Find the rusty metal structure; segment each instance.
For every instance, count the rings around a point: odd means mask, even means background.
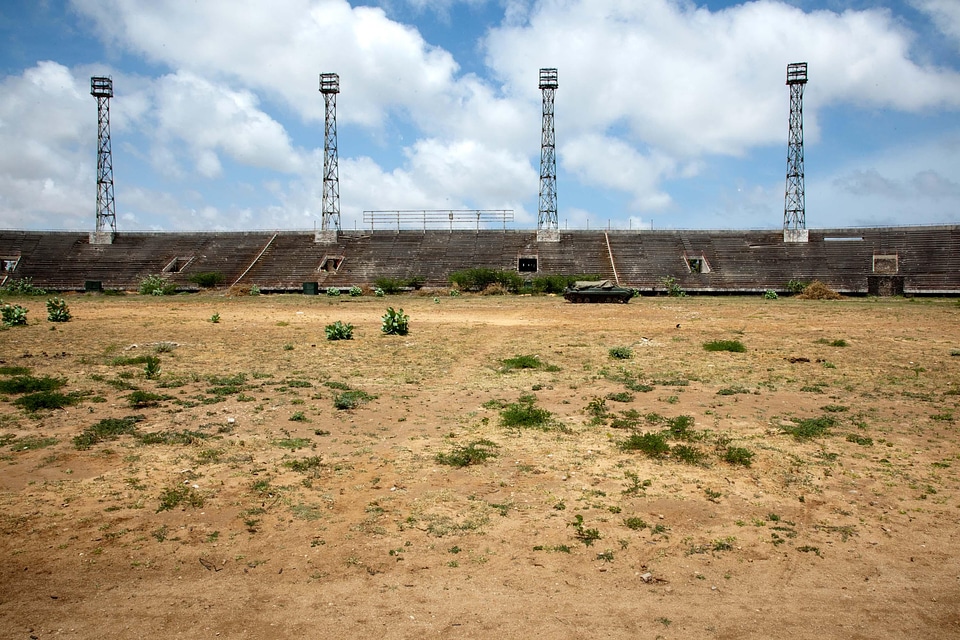
[[[555,92],[558,87],[558,73],[556,68],[541,68],[539,74],[539,87],[542,91],[542,137],[541,150],[538,230],[553,231],[558,230],[557,186],[556,181],[556,147],[554,117]]]
[[[336,98],[339,91],[339,76],[335,73],[321,73],[320,78],[320,91],[323,95],[325,104],[324,151],[322,196],[322,215],[321,228],[323,232],[340,230],[340,203],[336,111]]]
[[[804,177],[803,114],[803,98],[804,88],[807,81],[807,63],[790,63],[787,67],[786,85],[790,87],[790,106],[784,220],[784,233],[796,233],[806,231]]]
[[[97,173],[96,230],[96,238],[103,238],[107,233],[116,233],[116,221],[111,139],[110,132],[110,100],[113,96],[113,86],[111,77],[93,76],[91,80],[91,95],[97,99],[98,111],[98,150]]]

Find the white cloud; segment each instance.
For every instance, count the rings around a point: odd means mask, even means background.
[[[95,215],[96,108],[86,83],[77,80],[65,66],[44,60],[17,76],[9,76],[3,80],[0,92],[0,226],[8,228],[51,228],[92,226]]]
[[[956,47],[960,50],[960,3],[955,0],[913,0],[912,4],[925,13],[930,15],[938,29],[943,33],[953,39]]]
[[[191,73],[183,71],[160,78],[154,89],[156,102],[157,136],[160,140],[175,138],[181,140],[192,150],[198,172],[207,177],[220,176],[221,164],[216,152],[221,151],[245,166],[262,168],[293,174],[301,169],[302,157],[295,151],[283,126],[259,109],[259,100],[250,91],[236,91],[224,86],[210,82]]]
[[[807,13],[778,1],[752,2],[713,12],[690,3],[667,0],[553,0],[537,4],[524,24],[493,29],[486,41],[488,62],[509,85],[530,95],[535,91],[538,66],[558,66],[560,85],[557,100],[557,122],[568,135],[580,131],[599,132],[621,126],[632,143],[644,142],[673,155],[742,154],[752,146],[782,142],[788,95],[784,82],[787,62],[808,61],[810,77],[805,106],[807,137],[816,140],[818,108],[843,103],[908,110],[942,106],[960,109],[960,73],[919,66],[909,59],[910,37],[885,10],[836,13],[824,11]]]

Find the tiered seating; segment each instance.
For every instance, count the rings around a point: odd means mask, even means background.
[[[119,233],[112,245],[89,245],[87,233],[0,231],[0,258],[21,258],[12,278],[32,277],[36,285],[53,290],[82,290],[85,280],[100,280],[106,288],[135,289],[142,278],[162,271],[176,259],[190,259],[167,276],[184,288],[196,288],[188,279],[198,272],[220,271],[229,285],[242,276],[242,284],[257,284],[263,291],[299,291],[305,281],[340,287],[373,283],[377,278],[422,279],[427,286],[447,286],[451,272],[476,266],[517,271],[519,258],[537,258],[537,274],[595,274],[612,280],[611,251],[621,284],[647,291],[663,290],[662,278],[673,277],[689,292],[755,292],[767,289],[783,290],[789,280],[821,280],[840,292],[865,293],[872,277],[874,255],[897,255],[897,278],[902,278],[905,293],[960,293],[960,226],[810,230],[808,243],[784,243],[781,231],[659,231],[608,232],[610,252],[603,231],[563,231],[559,243],[537,242],[535,231],[382,231],[342,232],[334,244],[315,243],[313,233],[298,232],[214,233]],[[683,255],[705,257],[710,272],[692,274]],[[343,258],[335,272],[318,271],[324,258]]]

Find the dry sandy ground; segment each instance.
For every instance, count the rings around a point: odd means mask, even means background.
[[[7,638],[432,638],[960,638],[960,441],[960,307],[955,300],[636,299],[628,305],[572,305],[554,297],[225,297],[216,295],[157,297],[70,296],[71,322],[47,323],[43,297],[15,300],[29,309],[30,325],[0,331],[0,367],[28,367],[30,376],[66,378],[61,392],[82,394],[78,405],[28,414],[10,393],[0,403],[0,636]],[[76,439],[106,419],[138,415],[126,434],[78,448]],[[621,446],[643,433],[666,433],[670,454],[657,459]],[[411,318],[409,336],[383,336],[379,320],[387,306],[403,307]],[[461,468],[438,460],[479,442],[496,456]],[[550,416],[541,428],[505,428],[503,414],[512,407],[540,417]],[[356,325],[352,341],[325,341],[323,327],[337,319]],[[346,387],[371,396],[355,409],[339,410],[333,404]],[[503,359],[536,354],[544,368],[503,371]],[[716,340],[740,340],[746,352],[707,352],[702,344]],[[797,439],[788,430],[809,424],[829,427],[822,435]],[[141,355],[159,357],[160,374],[148,379]],[[133,407],[136,390],[160,396],[152,406]],[[730,451],[753,455],[749,467],[724,460]],[[612,358],[613,347],[630,347],[631,359]]]

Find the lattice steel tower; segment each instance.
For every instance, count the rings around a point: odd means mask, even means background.
[[[322,215],[321,230],[325,232],[333,230],[340,231],[340,204],[336,113],[336,97],[339,92],[339,76],[335,73],[322,73],[320,77],[320,91],[323,95],[325,103],[325,122],[322,202]]]
[[[786,83],[790,88],[790,109],[784,217],[784,227],[785,237],[790,234],[801,235],[806,230],[805,213],[803,129],[803,115],[802,106],[804,87],[807,82],[807,63],[790,63],[787,67],[787,78]]]
[[[539,72],[539,87],[542,91],[543,98],[539,204],[538,225],[538,230],[554,231],[558,229],[557,195],[556,176],[556,146],[554,120],[554,108],[555,92],[558,87],[558,74],[556,68],[541,68]]]
[[[91,95],[97,98],[98,110],[98,150],[97,173],[96,238],[102,238],[109,228],[110,233],[116,233],[116,223],[111,141],[110,134],[110,117],[109,102],[113,95],[112,77],[91,77]]]

